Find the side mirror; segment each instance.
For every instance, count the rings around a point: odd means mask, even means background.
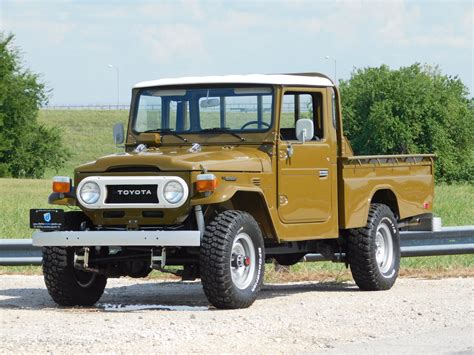
[[[314,135],[314,125],[312,120],[310,119],[298,119],[296,123],[296,137],[299,141],[303,143],[308,140],[312,139]]]
[[[124,125],[121,123],[116,123],[113,128],[113,133],[115,145],[123,144],[125,139],[124,138]]]

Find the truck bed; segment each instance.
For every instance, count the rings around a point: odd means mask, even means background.
[[[414,155],[389,155],[341,157],[338,164],[339,174],[339,221],[342,229],[362,227],[366,225],[370,202],[388,201],[400,220],[410,217],[432,212],[434,193],[434,155],[428,154],[416,154]]]

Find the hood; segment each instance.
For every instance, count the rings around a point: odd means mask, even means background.
[[[95,161],[80,166],[75,170],[82,173],[95,172],[105,172],[111,168],[128,167],[155,167],[162,171],[200,171],[203,167],[210,171],[232,171],[263,172],[263,159],[269,159],[268,155],[254,147],[203,147],[201,152],[190,153],[187,147],[162,147],[158,149],[148,149],[139,153],[120,153],[106,156],[100,158]]]

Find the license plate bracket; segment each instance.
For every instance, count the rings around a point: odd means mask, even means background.
[[[60,230],[64,228],[65,222],[65,217],[64,210],[60,209],[30,209],[30,228],[34,229],[49,230]]]

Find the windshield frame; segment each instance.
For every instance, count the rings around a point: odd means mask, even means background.
[[[267,136],[270,131],[274,129],[275,124],[276,106],[276,100],[277,90],[273,85],[263,84],[248,84],[231,83],[227,84],[207,84],[159,86],[139,88],[134,90],[130,123],[129,127],[132,134],[139,138],[148,135],[153,135],[161,132],[146,132],[136,130],[139,106],[141,94],[145,91],[152,90],[205,90],[222,89],[245,88],[263,88],[272,90],[268,95],[271,96],[270,115],[270,122],[264,121],[270,126],[262,125],[262,128],[250,129],[240,130],[242,129],[229,129],[227,133],[207,131],[201,126],[200,130],[172,131],[182,136],[187,137],[189,141],[196,141],[195,136],[206,137],[227,136],[231,138],[233,133],[247,137],[252,139],[242,140],[253,142],[264,140],[264,136]],[[167,136],[165,130],[162,135]],[[225,143],[230,143],[226,138]],[[234,137],[237,143],[243,143],[237,141]],[[199,109],[199,114],[202,112]],[[187,136],[192,136],[192,138]]]

